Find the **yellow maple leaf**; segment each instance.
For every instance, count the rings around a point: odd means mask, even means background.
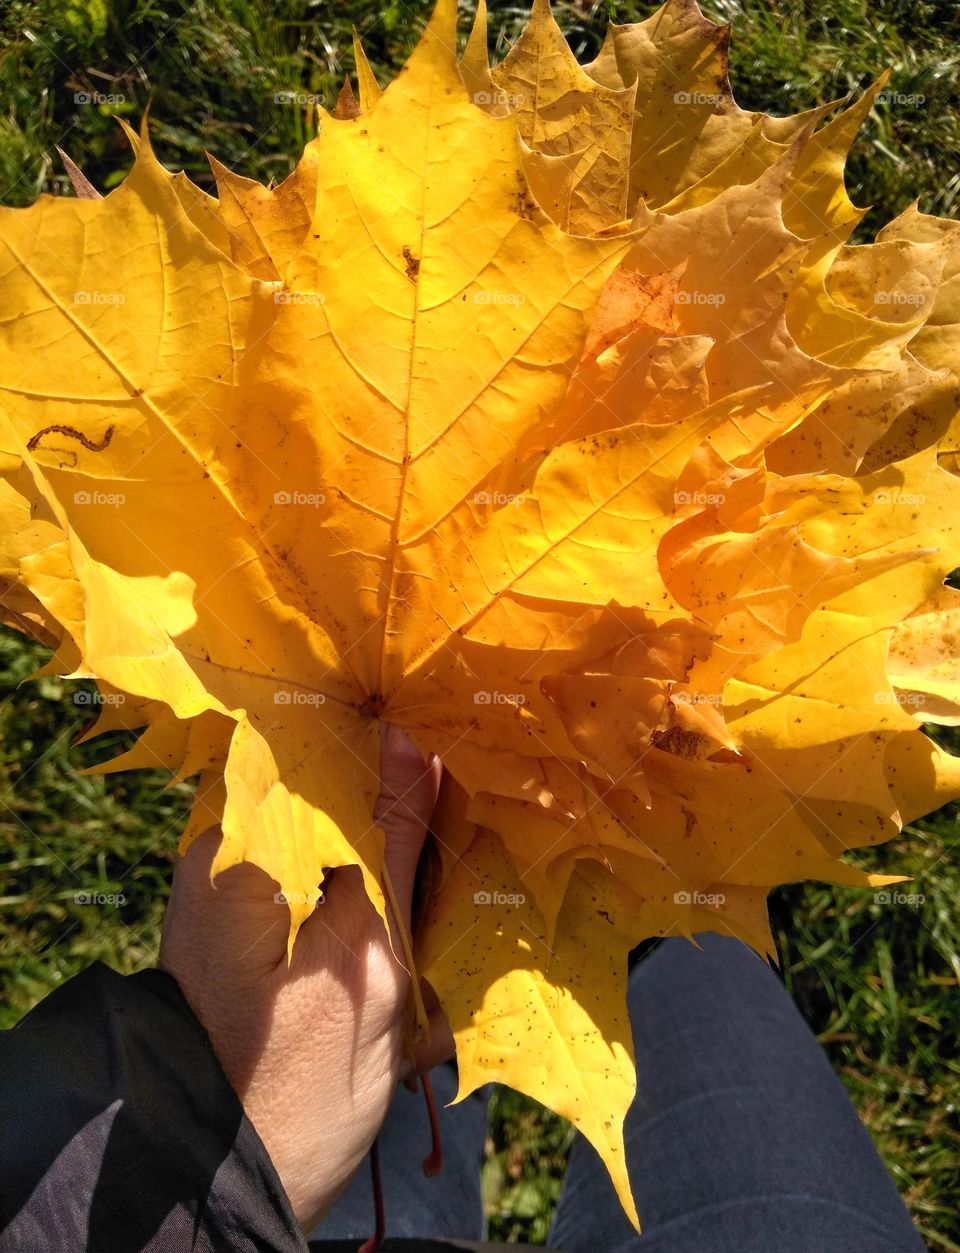
[[[727,33],[685,0],[611,33],[593,65],[579,67],[543,0],[508,58],[489,67],[483,4],[462,61],[456,59],[456,3],[441,0],[407,67],[382,91],[356,42],[360,105],[346,88],[285,183],[266,189],[214,163],[217,199],[160,165],[143,130],[129,178],[103,199],[51,199],[0,214],[0,602],[4,620],[54,648],[44,672],[96,678],[106,699],[89,737],[114,728],[144,729],[133,748],[97,771],[159,764],[200,784],[182,845],[214,825],[223,831],[213,873],[246,859],[273,877],[289,903],[291,947],[330,867],[357,865],[382,917],[391,894],[375,812],[381,724],[396,723],[447,769],[433,824],[441,867],[422,925],[400,954],[432,983],[455,1031],[462,1095],[495,1078],[568,1115],[603,1155],[630,1220],[637,1221],[623,1160],[622,1124],[635,1084],[624,997],[626,952],[643,937],[719,929],[774,957],[764,901],[770,886],[806,877],[863,886],[894,882],[846,859],[960,792],[959,764],[923,734],[922,721],[960,722],[956,593],[944,582],[960,562],[960,485],[957,481],[960,232],[910,209],[869,245],[846,245],[862,214],[843,190],[844,156],[882,81],[823,125],[834,105],[782,120],[739,109],[726,82]]]

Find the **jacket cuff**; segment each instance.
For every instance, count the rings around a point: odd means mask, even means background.
[[[49,995],[14,1028],[0,1035],[0,1106],[4,1111],[0,1141],[0,1250],[68,1253],[83,1249],[157,1253],[217,1250],[301,1253],[307,1246],[268,1153],[222,1069],[207,1037],[172,976],[154,968],[124,978],[98,962]]]

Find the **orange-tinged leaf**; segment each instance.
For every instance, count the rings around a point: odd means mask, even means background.
[[[269,189],[232,173],[212,156],[208,156],[218,187],[220,214],[229,234],[233,260],[254,277],[270,280],[282,279],[290,261],[306,237],[315,207],[317,172],[313,146],[308,145],[298,166],[278,187]]]
[[[333,115],[340,120],[347,120],[359,116],[362,111],[353,91],[349,76],[347,76],[338,95],[337,102]]]
[[[727,76],[730,27],[715,24],[704,16],[695,0],[671,0],[643,22],[611,26],[601,54],[588,69],[597,81],[610,87],[636,85],[636,98],[631,145],[628,208],[632,214],[639,201],[662,208],[675,201],[686,206],[704,197],[682,200],[680,195],[698,183],[703,187],[717,168],[726,165],[723,178],[713,184],[717,188],[755,179],[767,162],[806,127],[811,127],[830,106],[792,117],[775,118],[742,110],[734,100]],[[751,147],[750,159],[738,166],[729,159],[759,130],[764,139]]]

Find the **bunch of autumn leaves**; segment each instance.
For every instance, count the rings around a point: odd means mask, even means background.
[[[434,828],[439,863],[427,912],[404,954],[433,985],[455,1032],[463,1094],[492,1079],[521,1089],[573,1120],[601,1151],[631,1217],[620,1130],[635,1084],[624,994],[626,951],[646,936],[721,930],[773,954],[764,901],[771,885],[805,877],[862,885],[887,883],[841,859],[960,793],[960,771],[919,729],[924,721],[960,723],[960,672],[953,647],[960,601],[944,581],[960,560],[960,492],[955,473],[960,361],[960,225],[907,210],[871,245],[846,244],[862,215],[843,190],[844,157],[883,80],[854,102],[781,119],[740,110],[726,81],[727,32],[682,0],[636,25],[612,26],[598,59],[580,68],[543,1],[507,59],[490,70],[484,6],[458,63],[455,4],[442,0],[417,52],[384,94],[358,48],[359,102],[348,87],[286,182],[266,189],[215,164],[217,199],[162,169],[142,136],[131,176],[110,196],[0,211],[5,333],[0,340],[0,581],[4,620],[55,648],[46,671],[98,678],[105,705],[92,731],[147,727],[133,749],[100,769],[161,765],[200,782],[185,840],[222,823],[218,869],[249,859],[275,878],[290,901],[292,938],[317,901],[323,867],[358,864],[376,909],[390,896],[376,826],[378,718],[397,723],[447,768]]]

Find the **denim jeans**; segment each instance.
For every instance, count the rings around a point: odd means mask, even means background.
[[[920,1253],[924,1247],[893,1182],[841,1084],[776,974],[746,946],[734,939],[708,934],[699,936],[700,950],[681,938],[665,939],[631,971],[628,996],[637,1061],[637,1094],[625,1126],[627,1162],[644,1232],[638,1237],[624,1217],[599,1157],[581,1136],[575,1142],[548,1243],[564,1253]],[[400,1087],[380,1136],[380,1155],[389,1236],[483,1239],[479,1168],[485,1135],[487,1091],[440,1112],[445,1164],[440,1177],[425,1180],[418,1165],[430,1146],[423,1099]],[[369,1236],[374,1220],[369,1170],[363,1166],[314,1236],[319,1241]],[[437,1102],[449,1102],[456,1090],[456,1075],[449,1065],[432,1072]]]

